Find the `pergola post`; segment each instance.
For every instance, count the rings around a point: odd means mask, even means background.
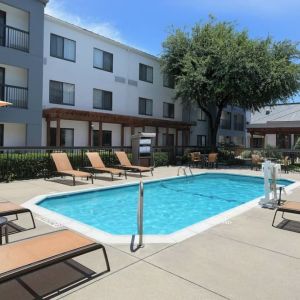
[[[121,124],[121,146],[123,149],[124,145],[124,131],[125,127],[124,124]]]
[[[46,137],[47,135],[46,140],[47,138],[46,142],[46,146],[49,147],[50,145],[50,136],[51,132],[50,134],[51,128],[50,130],[51,126],[51,122],[50,118],[47,118],[46,120],[47,132]]]
[[[156,131],[155,144],[156,148],[158,146],[159,134],[159,127],[156,127]]]
[[[88,146],[91,147],[92,145],[92,138],[91,140],[92,134],[92,123],[90,120],[88,123]]]
[[[56,123],[56,147],[60,147],[60,118],[57,118]]]
[[[100,122],[99,123],[98,138],[98,145],[100,148],[103,144],[103,133],[102,124],[104,123]]]

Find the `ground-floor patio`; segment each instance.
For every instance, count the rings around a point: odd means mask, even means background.
[[[256,207],[181,242],[169,244],[149,244],[136,251],[127,244],[106,245],[111,271],[105,274],[105,262],[99,251],[38,271],[0,285],[0,299],[33,299],[62,289],[67,286],[76,285],[54,296],[58,299],[218,299],[298,299],[300,292],[300,222],[293,221],[283,222],[279,219],[281,229],[271,226],[274,211]],[[103,175],[102,179],[96,179],[94,186],[84,181],[73,187],[71,180],[63,179],[18,181],[7,184],[0,184],[0,201],[11,201],[20,204],[38,195],[90,188],[90,187],[116,185],[124,181],[124,179],[111,182],[109,176]],[[18,240],[60,229],[56,225],[36,215],[37,229],[10,235],[10,241]],[[153,177],[145,175],[144,180],[176,176],[179,168],[173,167],[156,168]],[[225,172],[238,174],[261,175],[261,171],[222,169],[224,170],[208,170],[208,172]],[[296,188],[291,194],[283,197],[299,202],[300,188]],[[77,285],[78,281],[88,277],[94,271],[101,274],[97,277]],[[296,174],[281,174],[285,178],[299,180],[300,176]],[[128,181],[138,181],[139,177],[129,176]],[[290,219],[299,221],[299,216],[287,215]],[[193,169],[194,174],[207,171],[202,169]],[[19,221],[23,225],[28,221],[24,216]]]

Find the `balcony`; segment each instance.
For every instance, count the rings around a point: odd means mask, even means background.
[[[13,104],[12,106],[18,108],[27,109],[28,105],[28,88],[19,87],[10,85],[0,85],[0,99],[9,102]]]
[[[0,26],[0,46],[6,47],[18,50],[25,52],[29,52],[29,32],[6,25],[2,26]]]

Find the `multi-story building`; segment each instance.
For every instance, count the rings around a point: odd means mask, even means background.
[[[42,112],[43,68],[43,46],[42,42],[44,34],[44,10],[47,0],[0,0],[0,99],[14,103],[12,107],[0,110],[0,146],[6,145],[11,146],[22,146],[27,145],[36,146],[41,144],[42,126],[42,121],[41,116]]]
[[[174,80],[161,73],[159,58],[58,19],[44,14],[44,7],[47,1],[29,0],[22,1],[0,0],[0,29],[0,51],[0,98],[12,102],[13,106],[0,111],[0,146],[111,146],[129,146],[131,142],[131,135],[140,131],[156,133],[156,142],[158,146],[180,145],[205,146],[209,144],[208,124],[205,114],[196,107],[183,107],[180,101],[174,101]],[[241,110],[230,108],[232,116],[230,127],[223,128],[227,115],[223,117],[219,137],[220,142],[223,137],[232,137],[231,141],[240,144],[244,142],[242,124],[246,121]]]

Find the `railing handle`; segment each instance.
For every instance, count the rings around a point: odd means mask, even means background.
[[[144,247],[143,240],[143,218],[144,200],[144,186],[142,181],[141,179],[139,186],[139,198],[138,205],[137,218],[138,232],[139,238],[138,247],[140,248]]]

